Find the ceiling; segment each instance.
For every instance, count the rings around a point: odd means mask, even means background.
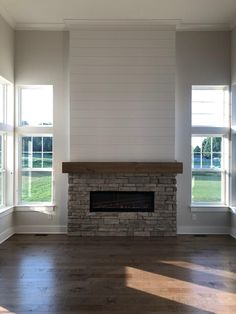
[[[178,27],[181,28],[228,28],[233,27],[236,23],[236,0],[0,0],[0,13],[11,25],[17,29],[44,29],[49,28],[61,29],[65,28],[65,20],[79,19],[98,20],[155,20],[178,20]]]

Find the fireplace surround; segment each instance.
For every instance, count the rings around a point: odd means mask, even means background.
[[[68,173],[69,180],[68,221],[68,235],[91,236],[172,236],[176,235],[176,175],[182,172],[182,163],[173,162],[173,163],[90,163],[77,162],[65,162],[63,165],[63,173]],[[99,192],[123,192],[127,193],[148,192],[153,192],[153,211],[137,210],[122,211],[114,210],[99,210],[91,211],[91,195]]]

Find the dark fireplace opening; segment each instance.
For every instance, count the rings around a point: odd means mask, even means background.
[[[154,192],[150,192],[116,191],[90,191],[90,211],[93,212],[154,212]]]

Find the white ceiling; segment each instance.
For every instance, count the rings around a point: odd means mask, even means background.
[[[234,26],[236,21],[236,0],[0,0],[0,13],[10,24],[16,28],[64,28],[64,20],[73,19],[93,19],[100,20],[110,19],[123,20],[135,19],[140,20],[144,19],[151,20],[149,19],[179,20],[182,28],[198,28],[203,28],[212,27],[225,28]]]

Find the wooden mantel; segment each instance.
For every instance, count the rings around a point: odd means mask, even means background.
[[[62,162],[62,172],[65,173],[175,173],[175,174],[179,173],[183,173],[183,164],[180,162]]]

